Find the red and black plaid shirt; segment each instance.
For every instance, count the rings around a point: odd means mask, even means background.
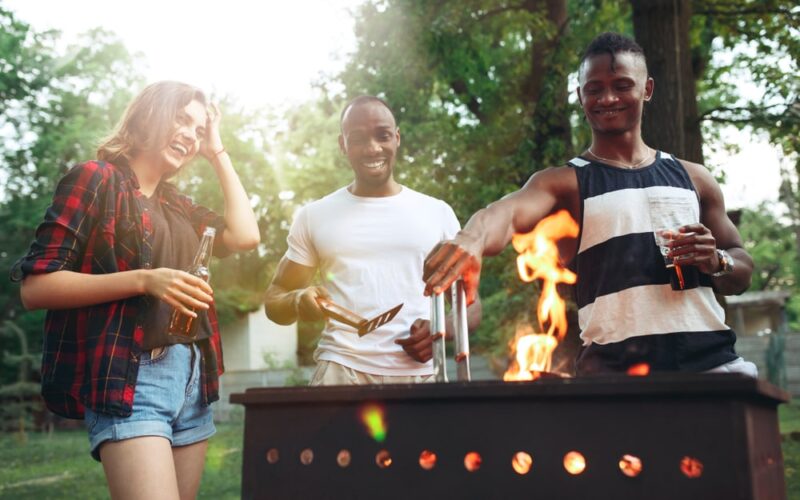
[[[11,268],[11,280],[20,281],[28,275],[66,270],[92,274],[102,274],[150,268],[152,264],[153,230],[149,214],[142,209],[138,182],[130,169],[99,161],[91,161],[74,167],[62,178],[28,253]],[[143,337],[143,309],[152,298],[143,295],[81,308],[48,311],[45,324],[42,370],[42,393],[48,408],[60,415],[71,418],[82,418],[84,405],[95,411],[121,416],[131,415]],[[223,371],[221,344],[214,304],[207,313],[213,330],[211,338],[199,342],[203,354],[202,375],[204,402],[208,404],[218,399],[219,377]],[[194,204],[191,199],[178,193],[174,186],[164,183],[159,191],[164,208],[183,212],[200,236],[207,225],[222,231],[225,219],[210,210]]]

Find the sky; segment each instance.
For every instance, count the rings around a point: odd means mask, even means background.
[[[174,79],[193,84],[215,94],[234,96],[242,105],[282,109],[313,97],[313,83],[323,75],[335,73],[343,67],[355,46],[352,12],[362,0],[280,0],[207,2],[200,0],[140,0],[136,2],[115,0],[4,0],[4,5],[37,30],[54,28],[60,30],[67,41],[92,28],[102,27],[118,35],[131,52],[142,52],[147,81]],[[722,187],[728,208],[754,207],[764,200],[777,200],[782,154],[763,139],[731,128],[725,128],[724,137],[742,148],[737,155],[707,154],[706,164],[726,170],[727,181]]]

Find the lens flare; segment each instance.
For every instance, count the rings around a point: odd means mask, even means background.
[[[385,440],[388,428],[385,417],[384,411],[382,407],[376,404],[368,404],[361,409],[361,418],[367,429],[368,434],[377,442],[381,443]]]

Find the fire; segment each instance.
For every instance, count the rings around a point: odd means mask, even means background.
[[[640,363],[633,365],[628,368],[627,373],[630,376],[645,376],[649,375],[650,369],[650,365],[647,363]]]
[[[629,477],[636,477],[641,473],[643,469],[641,459],[633,455],[626,454],[619,460],[619,468],[623,474]]]
[[[533,462],[531,455],[525,452],[517,452],[512,459],[512,467],[517,474],[523,475],[528,473],[531,469]]]
[[[702,477],[703,469],[703,463],[696,458],[688,456],[684,456],[680,463],[680,468],[683,474],[687,477],[692,479]]]
[[[436,464],[437,460],[437,455],[433,452],[429,450],[423,450],[420,455],[419,460],[420,467],[425,470],[430,470],[434,468]]]
[[[555,214],[542,219],[530,233],[513,235],[512,244],[519,254],[517,261],[518,272],[523,281],[530,282],[536,279],[542,279],[541,292],[537,308],[537,316],[541,330],[547,333],[534,333],[532,329],[518,329],[512,347],[515,359],[504,376],[504,380],[534,380],[540,372],[550,371],[553,351],[567,331],[566,304],[557,291],[558,283],[575,284],[576,275],[561,265],[556,241],[563,238],[577,238],[580,228],[565,209]]]
[[[385,440],[387,432],[387,426],[383,408],[376,404],[368,404],[361,409],[361,418],[367,429],[369,435],[379,443]]]
[[[515,338],[511,346],[515,356],[510,367],[504,375],[504,380],[533,380],[539,377],[539,373],[550,371],[553,350],[558,346],[558,340],[553,336],[546,334],[535,334],[530,326],[523,326],[518,328]]]
[[[564,467],[567,472],[573,475],[578,475],[584,472],[586,468],[586,461],[584,456],[580,453],[576,451],[571,451],[565,455],[563,462]]]
[[[481,455],[477,452],[471,451],[465,455],[464,462],[465,468],[470,472],[474,472],[480,469],[482,463],[482,459]]]

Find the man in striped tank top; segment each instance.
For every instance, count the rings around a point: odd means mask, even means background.
[[[529,232],[543,217],[565,208],[580,225],[580,233],[565,256],[577,273],[576,298],[583,347],[576,362],[577,374],[626,372],[632,366],[647,362],[651,371],[738,372],[756,376],[756,366],[735,355],[735,333],[724,323],[724,311],[714,298],[714,292],[727,295],[743,293],[750,284],[753,262],[742,246],[740,234],[727,215],[721,188],[705,167],[653,149],[644,143],[641,132],[643,106],[653,97],[654,81],[649,78],[644,54],[637,42],[616,33],[604,33],[591,42],[581,61],[577,94],[592,132],[592,146],[564,166],[548,168],[533,175],[521,189],[475,213],[454,239],[437,244],[425,261],[426,294],[446,287],[461,274],[466,278],[469,298],[476,297],[482,257],[498,254],[510,241],[512,234]],[[655,215],[664,209],[683,214],[677,235],[663,256],[654,238]],[[682,273],[665,266],[665,257],[673,260]]]

